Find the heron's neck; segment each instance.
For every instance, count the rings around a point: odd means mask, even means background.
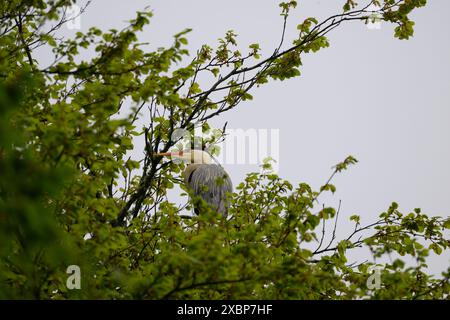
[[[194,150],[193,153],[194,157],[191,158],[191,162],[192,160],[194,164],[210,164],[212,163],[212,159],[210,155],[207,153],[203,151]]]
[[[202,159],[202,164],[211,164],[212,162],[212,158],[208,155],[209,156],[204,156]]]

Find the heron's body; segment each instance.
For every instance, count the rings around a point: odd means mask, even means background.
[[[232,183],[228,175],[222,167],[216,164],[194,164],[196,163],[188,165],[184,173],[185,184],[191,189],[194,195],[200,197],[210,206],[225,217],[227,214],[227,205],[226,201],[227,193],[232,193]],[[199,215],[199,206],[195,205],[196,203],[194,198],[195,213]]]
[[[212,163],[212,159],[210,155],[204,151],[200,150],[190,150],[186,151],[158,154],[164,156],[171,156],[189,162],[184,173],[184,180],[189,189],[191,190],[194,197],[193,201],[195,214],[201,213],[201,204],[198,199],[203,199],[209,207],[226,217],[227,214],[227,194],[232,192],[232,183],[227,173],[220,165]]]

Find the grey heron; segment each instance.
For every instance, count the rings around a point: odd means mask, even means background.
[[[188,163],[183,175],[185,183],[192,192],[194,196],[194,212],[198,215],[200,212],[199,206],[196,201],[195,197],[201,197],[211,208],[215,210],[223,216],[227,216],[227,193],[232,193],[232,182],[223,167],[218,164],[213,163],[212,157],[205,151],[196,149],[182,151],[161,153],[155,154],[158,156],[169,156],[175,159],[180,159]]]

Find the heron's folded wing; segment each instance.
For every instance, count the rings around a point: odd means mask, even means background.
[[[215,209],[217,209],[220,213],[225,214],[226,212],[226,196],[227,192],[232,192],[232,184],[229,177],[222,167],[214,164],[206,164],[198,167],[189,175],[188,182],[189,186],[193,191],[195,196],[199,196],[202,198]]]

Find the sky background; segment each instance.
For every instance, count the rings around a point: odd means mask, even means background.
[[[450,211],[450,38],[448,34],[450,27],[450,1],[430,0],[427,6],[418,10],[412,16],[416,23],[414,38],[407,41],[394,40],[392,25],[383,22],[380,29],[370,31],[362,22],[352,22],[342,25],[329,34],[330,47],[303,57],[302,77],[282,82],[273,82],[253,91],[254,100],[242,103],[235,109],[210,122],[214,126],[220,129],[227,120],[230,129],[279,129],[279,175],[295,184],[305,182],[316,188],[323,184],[331,173],[331,167],[349,155],[355,156],[360,162],[333,180],[338,189],[334,196],[321,198],[328,205],[335,206],[342,200],[338,234],[343,237],[354,228],[347,218],[354,213],[362,216],[362,222],[370,223],[394,201],[400,203],[400,210],[405,213],[419,206],[427,214],[449,217]],[[139,36],[140,41],[150,43],[149,49],[171,45],[173,35],[186,28],[192,28],[188,47],[193,54],[204,43],[215,47],[218,39],[231,29],[238,34],[239,47],[244,52],[250,43],[259,43],[264,53],[271,54],[279,42],[282,24],[277,1],[269,0],[158,0],[130,0],[124,1],[94,0],[81,18],[81,32],[92,26],[119,29],[140,10],[148,6],[155,13],[150,24]],[[320,20],[340,11],[344,1],[300,0],[297,8],[290,16],[287,28],[286,44],[290,44],[296,33],[296,27],[305,17],[314,16]],[[235,185],[242,181],[246,173],[258,170],[258,165],[224,164]],[[449,254],[431,258],[430,270],[435,273],[447,268],[450,258]],[[356,251],[350,257],[359,261],[366,259],[365,253]],[[79,30],[65,30],[63,34],[70,36]],[[141,155],[142,147],[138,145],[137,152]]]

